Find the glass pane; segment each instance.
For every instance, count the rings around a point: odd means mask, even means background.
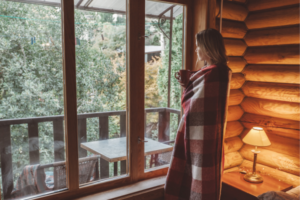
[[[145,146],[145,170],[155,167],[169,164],[173,148],[174,141],[177,133],[178,121],[180,114],[181,88],[174,76],[174,73],[182,69],[183,33],[183,6],[178,5],[146,0],[145,33],[148,37],[145,38],[145,113],[146,117],[145,138],[146,141]]]
[[[80,2],[80,6],[75,6],[75,36],[76,58],[77,104],[78,119],[79,155],[79,177],[80,185],[109,179],[126,174],[127,147],[126,144],[126,9],[126,0],[119,0],[117,4],[108,4],[106,0],[95,0],[88,4],[84,1]]]
[[[66,188],[66,181],[64,127],[63,75],[62,60],[61,11],[59,0],[52,4],[43,5],[41,1],[38,6],[31,2],[27,4],[26,1],[0,1],[0,97],[0,126],[1,178],[1,189],[2,199],[33,197],[40,194]]]

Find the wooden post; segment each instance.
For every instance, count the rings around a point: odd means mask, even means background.
[[[0,134],[1,138],[0,142],[1,158],[1,165],[2,183],[3,193],[4,199],[9,199],[10,197],[11,192],[14,186],[13,181],[12,159],[11,139],[10,130],[10,125],[2,125],[4,126],[0,126]]]
[[[104,140],[109,139],[109,125],[108,116],[103,116],[105,117],[99,117],[99,138],[100,140]],[[101,158],[100,159],[100,177],[101,179],[105,178],[109,178],[109,162]]]
[[[28,127],[29,145],[29,153],[30,165],[40,164],[39,163],[39,142],[38,127],[38,123],[36,122],[30,122],[32,123],[28,123]]]
[[[86,124],[86,118],[82,118],[84,119],[78,119],[78,148],[79,158],[86,157],[87,155],[87,150],[84,149],[80,147],[80,144],[84,142],[87,142]]]
[[[126,115],[124,114],[125,115],[120,115],[120,137],[126,137]],[[120,166],[121,164],[121,175],[124,174],[128,173],[125,171],[127,171],[126,168],[127,170],[126,163],[126,159],[125,161],[121,161]]]
[[[74,0],[62,0],[62,29],[63,45],[62,43],[63,51],[63,62],[64,100],[65,124],[66,151],[67,181],[67,186],[70,192],[75,191],[79,188],[79,182],[78,149],[77,122],[77,107],[76,84],[76,77],[75,44],[74,10]]]
[[[161,142],[168,141],[170,136],[170,112],[165,110],[164,112],[159,112],[159,116],[158,129],[158,141]]]
[[[63,120],[55,120],[53,121],[53,125],[54,143],[54,158],[55,162],[59,161],[63,161],[65,160],[64,155],[64,145],[65,147],[64,140],[64,135],[63,124]]]

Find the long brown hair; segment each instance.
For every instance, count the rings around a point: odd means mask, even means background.
[[[222,64],[227,65],[227,61],[228,59],[226,55],[226,52],[222,35],[217,30],[210,28],[205,30],[204,30],[196,34],[197,46],[199,46],[203,51],[211,60],[213,64]]]

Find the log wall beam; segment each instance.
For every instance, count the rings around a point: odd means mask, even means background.
[[[256,82],[247,82],[243,85],[242,89],[245,95],[249,97],[261,98],[265,99],[276,100],[292,102],[296,102],[300,103],[300,85],[298,84],[292,84],[276,83]],[[233,100],[235,96],[230,93],[229,100],[229,106],[231,101],[233,101]]]
[[[280,153],[294,157],[299,157],[299,153],[300,141],[299,139],[295,139],[277,135],[275,134],[270,134],[270,133],[266,131],[266,133],[271,143],[271,145],[267,147],[261,147],[261,148],[269,150]],[[250,130],[251,129],[245,129],[240,136],[241,139],[243,139]]]
[[[242,57],[235,57],[229,56],[228,59],[228,66],[232,71],[234,73],[242,72],[242,71],[246,65],[247,64],[246,60]]]
[[[300,61],[299,50],[299,45],[281,45],[279,46],[269,46],[253,47],[249,47],[246,51],[244,55],[245,60],[250,64],[295,64],[299,65],[300,64],[299,59]]]
[[[245,81],[245,78],[243,74],[241,73],[233,73],[232,76],[230,84],[230,89],[237,89],[241,88]]]
[[[270,134],[273,134],[285,137],[296,139],[300,140],[300,133],[299,135],[300,129],[300,125],[298,121],[284,119],[253,114],[247,113],[245,113],[240,120],[245,128],[250,129],[255,126],[262,127],[263,127],[266,132]]]
[[[243,71],[246,80],[253,81],[283,83],[291,83],[300,84],[300,80],[299,65],[248,65]]]
[[[224,38],[224,43],[226,50],[227,56],[242,56],[244,53],[247,47],[247,46],[243,39],[234,39]]]
[[[224,169],[227,169],[238,166],[243,162],[243,158],[239,152],[235,151],[236,152],[231,152],[224,155],[225,162],[224,163]]]
[[[238,137],[232,137],[230,138],[226,138],[224,141],[224,153],[226,154],[228,153],[237,151],[241,149],[244,144],[240,138]]]
[[[300,176],[300,162],[299,157],[294,157],[280,153],[279,153],[261,148],[257,148],[260,152],[257,157],[257,163],[258,163],[287,172],[296,175]],[[248,160],[253,161],[254,156],[252,151],[250,151],[254,149],[254,146],[248,145],[244,145],[242,149],[239,151],[243,157],[244,158]]]
[[[224,20],[223,18],[222,23],[222,36],[225,38],[230,38],[243,39],[247,32],[247,28],[244,22],[234,21],[228,20]],[[216,29],[219,30],[220,26],[220,20],[218,17],[216,20]]]
[[[267,9],[275,8],[292,5],[300,3],[299,2],[299,0],[290,0],[286,1],[282,0],[250,0],[249,2],[248,0],[247,6],[249,11],[255,11]]]
[[[237,105],[239,105],[242,101],[243,100],[245,95],[244,94],[241,90],[237,89],[233,89],[231,90],[230,91],[230,95],[228,99],[228,106]]]
[[[258,172],[262,174],[267,175],[274,178],[284,182],[292,185],[295,187],[299,185],[300,183],[300,177],[292,174],[275,169],[264,165],[258,164],[256,166],[257,173]],[[244,160],[240,166],[240,168],[247,169],[250,171],[252,171],[253,163],[252,161]]]
[[[291,25],[295,25],[300,23],[299,12],[299,5],[296,5],[291,7],[285,8],[281,8],[274,10],[255,12],[252,13],[250,12],[245,21],[246,26],[250,29],[254,29],[270,27],[274,27]]]
[[[239,106],[238,105],[236,106],[228,106],[228,110],[227,121],[235,121],[240,119],[244,113],[243,109]]]
[[[240,123],[242,122],[236,121],[228,121],[227,124],[225,134],[225,139],[228,138],[237,136],[241,134],[244,129],[244,126]]]
[[[247,45],[250,46],[258,46],[277,45],[298,44],[300,43],[300,39],[299,35],[300,33],[299,29],[299,25],[287,27],[282,28],[282,27],[271,28],[260,30],[249,30],[246,35],[244,39]],[[223,36],[223,31],[222,34]]]
[[[238,21],[244,21],[246,18],[248,14],[248,10],[246,6],[247,5],[245,5],[238,3],[226,1],[224,1],[223,4],[223,9],[222,18],[224,19],[228,19]],[[217,2],[216,11],[216,17],[220,17],[220,2]]]
[[[261,99],[249,97],[245,98],[241,105],[244,111],[249,113],[268,116],[273,117],[278,117],[283,119],[287,119],[291,120],[300,121],[300,107],[299,103],[288,102],[269,100]]]

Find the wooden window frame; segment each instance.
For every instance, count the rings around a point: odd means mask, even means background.
[[[77,122],[76,72],[75,37],[74,14],[74,0],[62,0],[62,16],[63,58],[63,77],[64,91],[65,125],[66,156],[67,178],[67,188],[57,191],[32,197],[32,199],[51,200],[68,199],[75,198],[131,184],[143,180],[160,176],[167,174],[168,167],[154,168],[144,172],[144,142],[138,144],[138,137],[144,138],[144,72],[145,74],[144,65],[144,39],[138,39],[145,34],[145,0],[127,0],[127,46],[127,74],[127,97],[126,122],[127,140],[128,164],[129,170],[127,169],[128,175],[124,175],[104,181],[91,183],[83,186],[79,186],[78,168],[78,139],[77,135],[78,129]],[[208,17],[214,15],[215,0],[158,0],[156,1],[184,5],[184,17],[183,21],[184,25],[183,42],[184,46],[183,59],[183,63],[184,69],[193,69],[195,42],[194,36],[197,32],[206,28],[214,26],[214,17]],[[202,13],[198,12],[201,9]]]

